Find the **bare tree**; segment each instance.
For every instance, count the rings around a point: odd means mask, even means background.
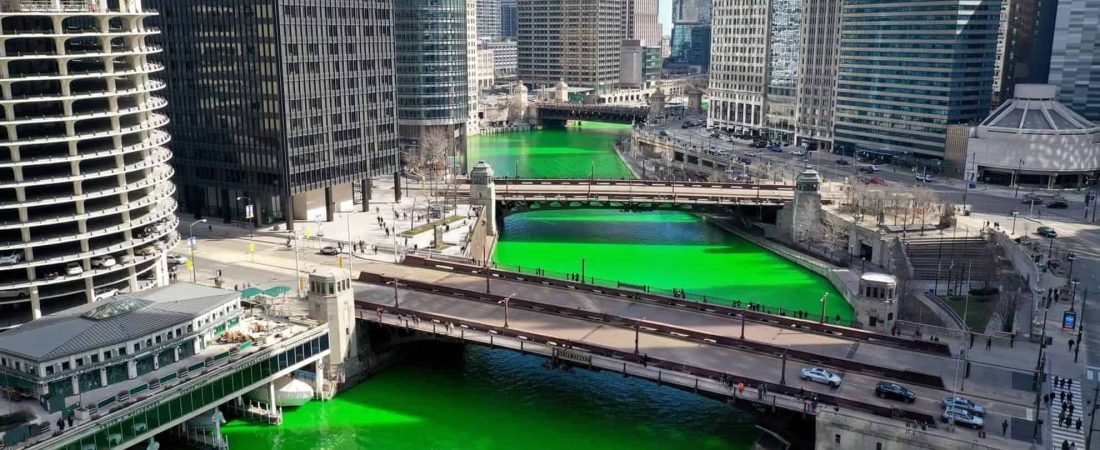
[[[844,220],[831,214],[825,214],[808,229],[805,238],[808,247],[812,248],[817,247],[826,258],[831,261],[838,261],[837,255],[846,254],[846,249],[848,240],[847,231],[847,225]]]
[[[1018,290],[1010,293],[1006,292],[1000,293],[996,307],[995,312],[1000,319],[1000,331],[1005,332],[1013,332],[1013,324],[1015,320],[1017,309],[1021,296]]]

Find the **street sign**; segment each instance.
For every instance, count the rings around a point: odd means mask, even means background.
[[[254,253],[255,249],[255,244],[253,243],[249,243],[248,252],[250,253]]]
[[[245,206],[245,218],[248,219],[253,219],[254,217],[254,209],[253,205],[250,204]]]

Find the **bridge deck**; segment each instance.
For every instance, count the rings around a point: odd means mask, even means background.
[[[873,392],[879,377],[872,374],[838,371],[844,375],[844,383],[838,390],[799,380],[798,371],[807,364],[789,360],[786,369],[787,385],[882,406],[908,408],[938,417],[941,398],[950,394],[954,372],[954,360],[890,347],[758,323],[748,323],[745,330],[747,340],[782,345],[792,349],[904,370],[918,367],[930,373],[943,375],[947,389],[910,385],[918,394],[918,402],[911,406],[875,398]],[[493,280],[492,289],[495,295],[516,294],[514,298],[591,311],[593,315],[607,314],[665,324],[731,337],[740,336],[740,323],[729,318],[633,302],[619,298],[513,281]],[[778,382],[783,359],[774,354],[764,354],[730,346],[711,344],[671,335],[648,333],[641,333],[640,348],[650,356],[750,378]],[[633,351],[635,330],[579,317],[568,317],[512,307],[510,311],[510,328],[626,351]],[[1007,417],[1025,417],[1030,392],[1008,389],[1010,373],[994,374],[1008,369],[975,367],[974,376],[961,392],[986,405],[990,412],[987,421],[997,423]],[[401,308],[499,326],[503,324],[503,305],[439,294],[402,290]],[[382,265],[367,269],[386,276],[484,292],[484,277],[406,266]],[[392,305],[393,293],[391,286],[360,286],[358,297]],[[979,377],[979,369],[990,372]]]

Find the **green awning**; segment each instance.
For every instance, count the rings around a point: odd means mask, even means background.
[[[274,297],[285,294],[291,291],[291,288],[284,286],[275,286],[262,292],[266,295]]]
[[[264,294],[264,291],[258,288],[251,287],[253,288],[247,288],[243,290],[241,295],[243,299],[250,299],[259,295]]]

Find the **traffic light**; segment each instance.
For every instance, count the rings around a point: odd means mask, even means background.
[[[965,372],[965,378],[969,378],[971,374],[971,363],[970,361],[966,361]]]

